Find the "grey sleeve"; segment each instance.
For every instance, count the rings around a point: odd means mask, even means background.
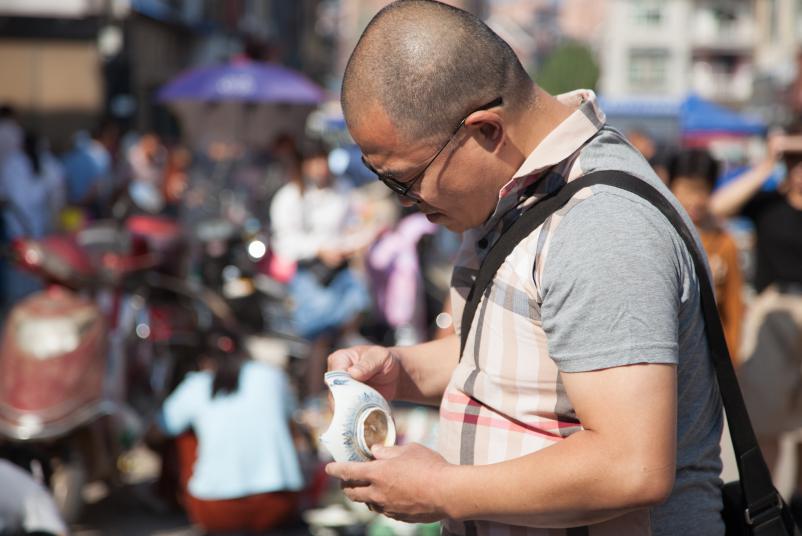
[[[570,209],[555,231],[546,257],[541,280],[541,314],[550,354],[562,372],[581,372],[639,363],[678,363],[678,319],[682,289],[682,276],[671,224],[654,208],[615,193],[599,192]]]

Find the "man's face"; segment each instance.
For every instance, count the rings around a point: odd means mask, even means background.
[[[478,130],[465,126],[458,131],[451,141],[415,182],[409,194],[420,200],[416,207],[432,222],[440,224],[455,232],[461,232],[480,225],[489,217],[498,202],[499,180],[500,174],[510,173],[497,156],[477,139]],[[393,177],[403,183],[414,180],[441,145],[447,140],[448,132],[436,139],[407,141],[403,140],[384,112],[378,107],[373,107],[371,119],[352,126],[351,133],[370,165],[382,174],[392,173]],[[402,204],[406,206],[415,205],[413,201],[399,197]]]
[[[678,176],[671,182],[671,190],[688,213],[694,223],[698,225],[706,219],[709,213],[709,201],[711,194],[711,190],[709,185],[705,179],[700,177],[694,177]]]

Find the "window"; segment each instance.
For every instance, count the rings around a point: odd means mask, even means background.
[[[658,1],[652,0],[636,0],[631,4],[632,10],[632,19],[635,25],[653,27],[658,26],[663,22],[663,7]]]
[[[667,70],[668,66],[669,54],[667,50],[663,49],[632,49],[629,55],[629,84],[632,90],[638,92],[649,91],[653,92],[665,89],[668,79],[668,74]]]
[[[794,19],[796,22],[796,38],[797,42],[802,42],[802,0],[796,0],[796,9],[794,15]]]

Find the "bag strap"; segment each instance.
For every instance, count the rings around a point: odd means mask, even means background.
[[[692,234],[672,204],[652,186],[640,179],[620,171],[605,170],[589,173],[572,181],[543,199],[522,215],[505,231],[489,251],[469,292],[462,317],[460,360],[464,350],[476,311],[483,296],[487,294],[497,271],[516,246],[558,209],[565,205],[579,190],[594,185],[608,185],[628,191],[650,202],[670,221],[685,244],[692,258],[700,287],[701,303],[709,349],[711,354],[734,448],[746,508],[744,514],[748,523],[763,534],[786,534],[780,514],[782,502],[772,483],[770,473],[759,448],[737,380],[727,347],[704,257],[698,249]]]

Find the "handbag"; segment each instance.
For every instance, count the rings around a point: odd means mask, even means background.
[[[469,292],[462,315],[460,355],[461,359],[475,314],[482,298],[487,296],[497,271],[516,246],[556,211],[563,206],[581,189],[595,185],[609,185],[632,193],[650,202],[668,219],[684,242],[693,260],[695,272],[699,281],[701,304],[708,343],[733,444],[740,480],[728,483],[722,489],[724,507],[722,513],[727,536],[779,536],[800,535],[799,529],[795,526],[789,509],[773,485],[770,473],[759,448],[728,351],[704,257],[697,247],[694,237],[672,204],[653,187],[644,181],[621,171],[605,170],[589,173],[570,182],[545,197],[524,213],[505,230],[489,251]],[[573,536],[587,535],[588,527],[576,527],[567,531]]]

